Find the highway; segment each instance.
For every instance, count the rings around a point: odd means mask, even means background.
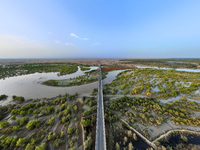
[[[99,66],[99,78],[98,95],[98,103],[97,114],[97,118],[96,135],[96,145],[95,149],[98,150],[106,150],[106,143],[105,130],[104,113],[103,98],[102,85],[101,68],[101,63]]]

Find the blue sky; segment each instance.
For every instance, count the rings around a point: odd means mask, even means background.
[[[146,0],[108,0],[110,1],[102,0],[22,0],[18,1],[14,0],[2,0],[0,3],[0,58],[200,58],[200,0],[152,0],[154,1]]]

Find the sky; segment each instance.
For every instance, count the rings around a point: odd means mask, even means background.
[[[198,0],[145,0],[17,0],[0,0],[0,58],[200,58],[200,1]]]

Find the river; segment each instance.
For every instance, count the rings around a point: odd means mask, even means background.
[[[159,67],[155,67],[141,66],[135,66],[138,68],[147,68],[160,69],[168,70],[172,70],[174,69],[172,68]],[[193,72],[200,72],[200,69],[182,69],[178,68],[173,70],[179,71]]]
[[[0,95],[3,94],[9,95],[7,96],[9,97],[5,100],[0,101],[0,105],[5,105],[12,101],[12,97],[13,95],[26,97],[25,98],[25,100],[31,99],[44,98],[49,98],[54,97],[60,94],[62,94],[62,95],[66,93],[73,94],[76,92],[84,94],[91,94],[93,88],[97,88],[98,86],[98,82],[95,82],[79,86],[65,87],[56,87],[43,85],[42,82],[46,81],[47,80],[54,79],[56,80],[73,78],[84,74],[85,71],[81,71],[79,66],[78,71],[74,73],[61,76],[57,76],[57,72],[45,73],[37,73],[26,75],[11,77],[7,78],[3,80],[2,78],[0,81]],[[90,67],[90,70],[94,70],[99,68],[98,67]]]

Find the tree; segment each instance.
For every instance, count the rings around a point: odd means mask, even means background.
[[[70,127],[69,127],[67,132],[70,134],[74,133],[73,132],[73,129]]]
[[[45,142],[41,144],[42,145],[36,146],[35,150],[46,150],[46,143]]]
[[[34,150],[34,146],[29,143],[28,143],[25,149],[26,150]]]
[[[55,111],[57,113],[59,113],[59,108],[56,108]]]
[[[34,114],[34,118],[38,118],[38,114]]]
[[[77,105],[74,105],[73,108],[73,109],[76,114],[78,110]]]
[[[132,131],[130,130],[127,131],[128,137],[132,137]]]
[[[86,98],[84,95],[82,98],[83,102]]]
[[[18,133],[16,132],[20,130],[20,128],[16,126],[15,126],[14,125],[12,131],[16,133]]]
[[[120,147],[118,143],[116,143],[116,150],[120,150]]]
[[[80,130],[76,129],[75,133],[78,135],[79,131]]]
[[[4,121],[0,124],[0,128],[3,128],[9,125],[9,122],[5,120],[6,121]]]
[[[28,122],[29,121],[29,117],[24,117],[20,118],[16,120],[16,124],[20,125],[21,126],[22,126]]]
[[[55,138],[56,136],[56,134],[51,132],[48,134],[48,140],[51,140]]]
[[[36,120],[33,120],[29,121],[26,127],[29,131],[30,130],[34,128],[35,127],[39,127],[40,126],[40,122],[37,118]]]
[[[3,98],[9,97],[7,95],[3,94],[4,95],[0,95],[0,100],[5,99]]]
[[[138,92],[138,88],[134,87],[136,88],[133,88],[133,91],[136,95]]]
[[[59,147],[59,146],[62,141],[60,139],[56,139],[53,143],[53,146]]]
[[[19,138],[16,144],[16,146],[22,146],[26,143],[28,139],[26,138]]]
[[[84,143],[84,145],[85,149],[90,148],[91,144],[92,144],[91,133],[87,136],[87,139]]]
[[[181,139],[185,142],[189,141],[188,140],[186,136],[181,135]]]
[[[55,123],[55,118],[53,117],[47,121],[47,124],[51,125]]]
[[[130,142],[128,146],[129,148],[129,150],[134,150],[134,148],[131,142]]]
[[[70,95],[67,93],[65,93],[66,98],[68,96]]]
[[[20,103],[24,101],[25,100],[23,96],[22,98],[20,95],[20,97],[13,95],[12,97],[14,101],[18,101],[18,103]]]
[[[66,108],[65,104],[62,104],[61,108],[60,106],[61,110],[62,111]]]
[[[155,142],[156,146],[160,146],[160,142],[158,141]]]
[[[14,114],[11,118],[11,120],[15,120],[16,118],[16,116]]]
[[[20,111],[20,115],[23,116],[26,114],[26,111]]]
[[[126,138],[128,137],[124,137],[124,142],[127,142],[128,139]]]
[[[65,137],[63,136],[65,135],[63,131],[62,131],[60,135],[61,138]]]
[[[70,147],[72,147],[74,143],[73,142],[71,139],[69,142]]]
[[[133,133],[133,138],[136,142],[138,139],[136,133]]]
[[[150,96],[151,95],[150,90],[147,90],[146,92],[147,96]]]

